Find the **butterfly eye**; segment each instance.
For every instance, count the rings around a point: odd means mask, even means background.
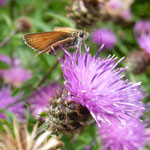
[[[84,33],[82,31],[80,34],[79,32],[79,37],[82,37],[80,38],[84,37]]]

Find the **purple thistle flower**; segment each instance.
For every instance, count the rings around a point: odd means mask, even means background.
[[[150,53],[150,21],[140,21],[136,23],[134,29],[136,39],[141,49],[148,53],[149,55]]]
[[[53,84],[49,83],[49,84],[41,88],[37,88],[39,89],[35,92],[34,91],[32,95],[29,99],[30,106],[32,113],[32,115],[36,117],[37,118],[39,118],[39,114],[43,112],[45,109],[47,105],[48,107],[48,100],[50,97],[54,97],[56,94],[56,92],[62,87],[58,84]]]
[[[4,55],[0,55],[0,61],[2,61],[10,65],[12,62],[10,58],[8,56]]]
[[[97,29],[99,30],[95,30],[92,34],[92,41],[100,46],[100,45],[104,44],[104,49],[108,49],[107,50],[112,48],[116,42],[116,37],[114,33],[109,29]]]
[[[141,37],[137,37],[137,41],[141,49],[148,53],[150,56],[150,33],[146,35],[142,35]]]
[[[150,32],[150,21],[142,20],[141,20],[137,22],[134,27],[134,31],[136,35],[137,36],[141,36],[139,35],[145,34]]]
[[[6,4],[6,0],[0,0],[0,6],[4,6]]]
[[[26,81],[30,78],[31,78],[32,75],[31,72],[30,72],[26,70],[20,66],[15,66],[13,67],[12,67],[8,69],[3,71],[2,76],[2,77],[6,84],[7,83],[13,85],[14,87],[18,87],[21,86],[22,83]]]
[[[121,14],[123,15],[121,15],[124,20],[128,22],[129,21],[132,19],[132,15],[131,10],[126,10]]]
[[[4,55],[0,55],[0,61],[3,62],[7,63],[9,65],[12,63],[10,58],[8,56]],[[2,75],[3,71],[3,69],[0,69],[0,77]]]
[[[123,58],[116,63],[115,62],[117,58],[108,56],[107,58],[103,59],[98,57],[100,52],[102,48],[100,48],[96,56],[92,57],[89,53],[89,49],[87,49],[85,44],[86,53],[81,54],[81,50],[78,52],[74,52],[73,55],[69,54],[64,48],[65,56],[64,60],[60,60],[65,80],[65,86],[68,91],[73,95],[71,98],[81,105],[86,107],[96,121],[99,127],[100,127],[101,122],[106,122],[110,124],[113,122],[117,122],[121,124],[125,124],[126,116],[130,116],[134,117],[136,112],[138,112],[144,109],[141,105],[141,100],[137,100],[136,96],[137,97],[141,94],[138,88],[140,83],[133,84],[126,80],[124,82],[123,78],[124,76],[120,74],[126,70],[126,68],[116,68],[118,64],[122,61]]]
[[[21,66],[20,61],[18,58],[15,58],[13,61],[8,57],[4,55],[0,55],[0,61],[2,61],[6,63],[11,67],[7,69],[0,69],[0,75],[6,84],[7,83],[13,85],[15,87],[19,87],[22,83],[26,81],[30,78],[31,78],[32,75],[31,72],[30,72],[26,70]]]
[[[132,19],[132,15],[130,9],[130,7],[133,2],[133,0],[125,0],[127,1],[119,0],[111,0],[107,3],[106,4],[105,9],[107,13],[114,17],[120,17],[124,20],[126,21],[130,21]]]
[[[146,140],[147,145],[149,145],[150,147],[150,127],[149,127],[145,129],[147,130],[145,132]]]
[[[20,94],[20,95],[16,97],[12,97],[11,94],[11,88],[9,87],[5,88],[7,87],[2,87],[2,89],[0,89],[0,109],[2,109],[18,100],[22,97],[22,94]],[[24,108],[24,104],[20,102],[8,108],[7,111],[14,112],[12,113],[16,114],[19,119],[22,120],[24,116],[25,111]],[[6,119],[6,118],[5,114],[1,113],[0,114],[0,118]]]
[[[103,146],[102,149],[105,150],[107,149],[112,150],[133,150],[144,149],[145,144],[146,140],[145,133],[145,126],[140,120],[134,119],[129,117],[126,125],[125,126],[112,124],[111,125],[104,123],[101,124],[101,128],[99,130],[100,135]]]
[[[123,7],[123,3],[119,0],[110,0],[108,3],[109,7],[112,9],[116,10],[117,8],[117,10],[122,8]]]

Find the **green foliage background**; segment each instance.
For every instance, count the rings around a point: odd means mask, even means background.
[[[56,62],[56,56],[44,54],[39,56],[35,58],[35,52],[24,44],[23,39],[24,33],[19,33],[15,35],[10,34],[15,28],[15,20],[22,16],[27,16],[31,22],[33,26],[32,25],[31,33],[51,31],[55,27],[64,27],[66,26],[74,28],[77,26],[66,17],[66,12],[65,8],[69,0],[7,0],[6,6],[0,8],[0,42],[2,42],[6,37],[10,37],[10,40],[4,47],[0,48],[0,54],[5,54],[12,57],[14,53],[19,57],[23,66],[28,70],[32,70],[33,76],[30,80],[24,83],[20,88],[14,89],[12,95],[14,96],[23,91],[24,93],[23,97],[28,96],[38,85],[43,77],[51,68]],[[111,20],[104,21],[100,20],[97,25],[93,29],[104,27],[107,27],[113,30],[117,37],[118,41],[113,51],[109,52],[103,51],[101,56],[107,56],[111,53],[117,55],[118,59],[124,56],[127,56],[131,51],[140,49],[134,37],[133,28],[136,21],[143,19],[150,20],[150,0],[135,0],[132,6],[133,19],[130,23],[126,23],[122,21],[117,22],[117,23]],[[97,135],[97,130],[95,125],[93,125],[88,127],[81,135],[72,139],[65,136],[62,138],[65,143],[64,150],[83,150],[86,145],[90,145],[92,150],[98,150],[100,144],[98,140],[96,139]],[[150,93],[150,68],[148,68],[147,72],[140,75],[134,75],[128,72],[126,72],[127,77],[129,77],[131,81],[135,82],[138,81],[142,81],[142,86],[146,89],[147,93]],[[62,72],[59,64],[53,70],[46,80],[43,85],[50,81],[55,82],[63,83]],[[89,37],[86,44],[91,47],[91,51],[92,55],[96,54],[98,47],[91,42]],[[29,115],[29,126],[33,127],[32,126],[36,120]],[[3,124],[8,124],[11,126],[10,122],[0,120],[0,128],[3,129]],[[0,61],[0,68],[7,68],[6,64],[2,64]],[[145,102],[150,102],[150,97],[145,98]],[[1,86],[3,81],[0,80]],[[9,113],[8,116],[12,116]],[[119,66],[123,65],[123,61],[121,65]]]

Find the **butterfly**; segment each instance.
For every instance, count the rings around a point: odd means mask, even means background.
[[[52,53],[52,49],[58,50],[59,48],[60,50],[60,45],[64,47],[65,48],[70,48],[74,47],[78,48],[81,42],[87,39],[89,35],[90,34],[86,31],[84,31],[67,27],[57,27],[52,31],[48,32],[36,33],[30,33],[25,35],[24,38],[25,43],[30,47],[34,49],[40,51],[35,55],[37,56],[46,52],[51,53]]]

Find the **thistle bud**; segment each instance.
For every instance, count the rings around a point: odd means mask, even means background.
[[[142,51],[134,51],[130,53],[127,57],[125,61],[125,65],[128,66],[128,71],[132,72],[134,74],[140,74],[146,71],[147,68],[150,63],[150,57],[146,52]]]
[[[25,17],[22,17],[18,18],[15,22],[15,24],[17,31],[22,32],[29,32],[30,28],[31,30],[32,25],[29,19]]]
[[[67,17],[73,20],[79,28],[91,26],[93,25],[99,20],[100,14],[99,0],[71,0],[71,1],[66,8],[67,10]]]
[[[57,96],[49,99],[49,108],[47,108],[47,110],[49,117],[50,121],[52,121],[55,129],[58,132],[71,136],[76,133],[80,133],[85,126],[87,126],[87,122],[89,121],[91,117],[90,113],[86,108],[72,100],[68,100],[68,98],[69,96],[67,91],[66,90],[62,90],[57,93]]]

